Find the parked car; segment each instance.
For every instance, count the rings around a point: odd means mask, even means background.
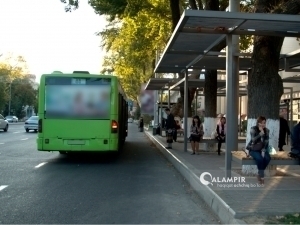
[[[9,127],[8,121],[0,114],[0,129],[3,129],[5,131],[3,132],[7,132]]]
[[[25,123],[24,127],[27,133],[28,132],[31,130],[34,130],[36,133],[38,129],[38,116],[31,116],[30,118],[25,121]]]
[[[133,119],[132,118],[128,118],[128,123],[133,123]]]
[[[5,118],[8,122],[13,123],[13,122],[17,123],[18,122],[18,118],[15,116],[6,116]]]

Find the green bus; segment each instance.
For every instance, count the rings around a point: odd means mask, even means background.
[[[62,154],[70,152],[117,152],[121,150],[127,136],[128,107],[125,94],[116,76],[90,74],[87,72],[76,71],[70,74],[64,74],[60,72],[54,72],[51,74],[45,74],[41,76],[39,89],[38,124],[38,132],[37,145],[38,151],[58,151]]]

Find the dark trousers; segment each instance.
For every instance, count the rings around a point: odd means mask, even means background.
[[[225,136],[223,139],[219,136],[216,137],[216,138],[218,142],[218,153],[220,153],[220,151],[222,143],[225,143]]]
[[[262,178],[264,178],[264,171],[268,165],[271,159],[271,158],[268,151],[266,151],[264,157],[262,157],[262,155],[261,151],[250,151],[249,153],[252,158],[256,161],[256,163],[258,170],[258,175]]]
[[[173,132],[173,139],[176,143],[177,139],[177,129],[174,129]]]

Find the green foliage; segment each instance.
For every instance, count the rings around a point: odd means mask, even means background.
[[[102,48],[106,50],[107,54],[104,59],[102,73],[113,74],[119,77],[122,85],[128,97],[137,100],[137,97],[140,93],[140,89],[141,85],[147,82],[153,73],[157,51],[162,51],[167,43],[172,32],[172,15],[170,7],[170,0],[89,0],[89,3],[97,14],[107,16],[109,22],[105,29],[97,34],[102,38]],[[241,42],[240,49],[243,51],[249,51],[249,46],[252,42],[252,37],[246,36],[241,36]],[[68,6],[66,6],[67,11],[78,8],[78,0],[60,0]],[[181,11],[192,7],[188,6],[190,2],[181,0],[179,2]],[[229,0],[219,0],[220,10],[225,10],[228,6]],[[245,0],[240,3],[244,11],[249,10],[251,1]],[[199,0],[195,2],[199,9],[203,7],[204,3]]]
[[[103,39],[102,47],[109,53],[104,60],[102,73],[112,73],[118,76],[127,95],[135,101],[140,93],[140,88],[142,84],[146,83],[153,74],[154,62],[156,55],[156,50],[159,49],[166,44],[171,30],[171,25],[169,20],[165,20],[168,13],[168,5],[166,0],[159,3],[153,0],[146,3],[147,5],[151,4],[151,9],[139,8],[139,12],[131,13],[131,17],[127,16],[123,18],[121,22],[114,21],[109,23],[104,31],[98,33]]]
[[[264,223],[267,224],[300,224],[300,220],[299,213],[295,213],[297,214],[286,214],[285,216],[281,216],[271,217]]]
[[[29,78],[20,78],[14,80],[11,85],[11,114],[15,115],[20,118],[24,118],[24,112],[23,110],[26,105],[33,106],[37,105],[37,96],[38,92],[33,87],[33,85]],[[8,114],[9,109],[8,102],[6,102],[4,112],[7,112],[3,114]]]
[[[4,61],[0,63],[0,113],[6,114],[4,113],[9,111],[8,110],[8,105],[10,97],[10,83],[11,85],[12,94],[12,98],[13,100],[13,95],[19,91],[22,97],[26,96],[27,91],[26,87],[17,88],[16,86],[20,80],[23,80],[27,71],[27,67],[25,59],[21,56],[14,56],[11,54],[7,54],[9,55],[5,56]]]
[[[171,33],[171,14],[169,6],[169,0],[89,0],[89,3],[93,8],[97,14],[107,16],[109,23],[104,30],[97,34],[103,39],[102,46],[108,53],[104,60],[102,73],[117,75],[121,80],[122,85],[127,95],[135,101],[140,93],[140,88],[142,84],[146,83],[151,76],[153,76],[154,64],[157,50],[162,50],[166,44]],[[70,11],[74,9],[78,8],[78,1],[74,0],[61,0],[66,6],[66,11]]]
[[[79,0],[62,0],[60,1],[66,5],[65,7],[65,11],[67,12],[71,12],[73,10],[77,9],[79,5]]]

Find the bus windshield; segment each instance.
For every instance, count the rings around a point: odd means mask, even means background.
[[[77,78],[55,77],[50,77],[46,79],[45,98],[45,118],[63,118],[86,119],[110,119],[110,94],[111,92],[110,79],[102,78]]]

